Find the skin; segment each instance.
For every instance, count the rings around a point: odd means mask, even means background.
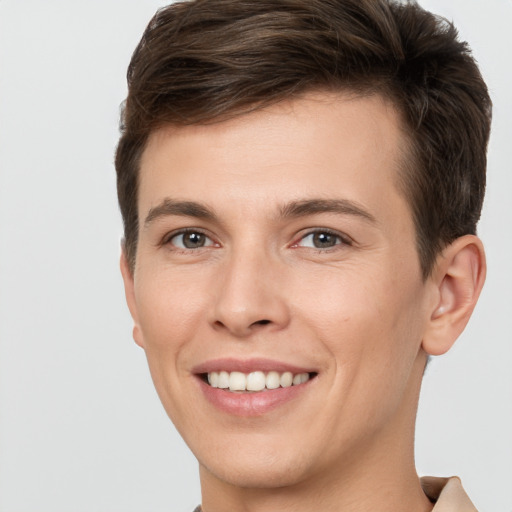
[[[468,320],[484,280],[485,264],[481,242],[473,235],[460,238],[442,252],[429,279],[422,279],[410,207],[396,185],[406,136],[395,108],[379,96],[359,98],[341,94],[315,93],[228,121],[203,126],[163,127],[151,135],[141,161],[139,199],[139,241],[134,272],[121,257],[127,300],[134,322],[134,340],[145,350],[154,383],[167,413],[199,461],[204,512],[247,511],[429,511],[433,506],[423,494],[414,466],[414,423],[423,369],[428,354],[440,354],[448,350]],[[219,410],[204,398],[193,370],[199,363],[225,357],[240,359],[268,358],[315,370],[317,375],[298,397],[263,415],[241,417]],[[344,201],[358,210],[308,212],[298,215],[282,215],[288,204],[314,200]],[[194,201],[212,212],[208,218],[162,209],[165,201]],[[204,247],[185,248],[179,231],[185,228],[206,235]],[[330,231],[332,247],[314,247],[313,230]]]

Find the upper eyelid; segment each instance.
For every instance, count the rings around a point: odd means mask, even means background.
[[[180,228],[169,232],[164,235],[161,240],[160,244],[163,245],[168,243],[177,236],[182,235],[189,233],[199,233],[204,235],[214,243],[218,243],[214,237],[206,230],[200,228],[192,227],[186,227],[184,228]]]
[[[327,233],[334,236],[339,237],[344,244],[350,245],[355,243],[352,237],[343,232],[330,228],[318,226],[319,227],[313,227],[305,228],[300,231],[294,236],[290,246],[295,246],[302,240],[308,236],[318,233]],[[213,236],[209,230],[192,226],[175,229],[163,235],[158,245],[163,245],[168,243],[176,236],[189,233],[201,233],[211,240],[215,244],[220,244],[217,237]]]
[[[321,227],[317,227],[315,228],[308,228],[304,230],[296,236],[295,240],[291,245],[295,245],[308,236],[313,235],[319,233],[326,233],[335,236],[339,237],[342,242],[346,244],[353,244],[354,240],[350,236],[343,232],[329,228]]]

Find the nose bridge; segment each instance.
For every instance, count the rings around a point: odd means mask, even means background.
[[[251,243],[233,248],[224,262],[222,270],[219,274],[218,291],[214,307],[213,322],[217,328],[223,328],[228,330],[237,337],[245,337],[265,325],[275,328],[282,328],[288,321],[288,309],[280,281],[279,260],[271,255],[262,245]]]

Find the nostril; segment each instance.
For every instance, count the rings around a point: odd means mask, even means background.
[[[266,319],[262,319],[264,320],[260,320],[253,323],[252,325],[266,325],[270,323],[271,323],[271,321]]]
[[[254,326],[261,326],[269,324],[273,323],[272,322],[272,321],[267,319],[263,319],[254,322],[249,325],[249,329],[250,328]],[[215,321],[215,326],[218,328],[225,328],[228,326],[220,320],[216,320],[218,321]]]

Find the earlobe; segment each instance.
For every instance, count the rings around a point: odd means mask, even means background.
[[[133,330],[133,339],[140,347],[144,348],[144,342],[141,330],[139,325],[137,307],[135,296],[134,276],[127,259],[125,251],[123,247],[120,259],[120,268],[124,284],[125,294],[127,304],[134,323]]]
[[[474,309],[484,283],[486,271],[485,255],[482,243],[479,238],[473,235],[467,235],[457,239],[445,249],[438,259],[431,278],[436,289],[436,301],[431,311],[429,323],[422,342],[423,349],[430,355],[441,355],[449,350],[464,329]]]

